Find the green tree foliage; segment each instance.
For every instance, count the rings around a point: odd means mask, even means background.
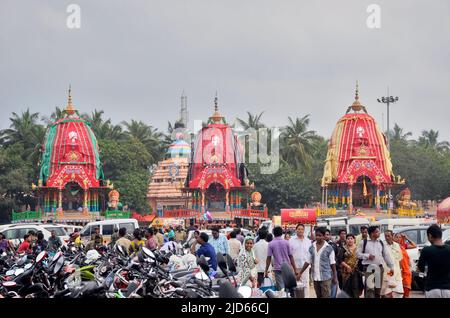
[[[124,121],[123,124],[126,129],[125,134],[129,140],[134,141],[139,141],[143,145],[144,145],[148,153],[153,161],[159,160],[161,156],[161,151],[163,138],[163,134],[159,132],[151,126],[146,124],[141,121],[131,120],[131,122]]]
[[[439,137],[439,132],[432,129],[430,130],[424,130],[418,140],[419,145],[425,148],[426,149],[432,150],[436,150],[439,152],[448,151],[450,147],[450,143],[447,141],[438,141]]]
[[[124,205],[128,205],[130,209],[134,209],[140,212],[148,212],[149,208],[146,197],[149,178],[148,166],[152,163],[151,157],[142,143],[135,139],[126,142],[122,142],[107,139],[99,141],[99,146],[101,150],[101,156],[105,173],[105,177],[113,182],[115,187],[121,195],[120,200]]]
[[[29,205],[33,207],[34,202],[31,191],[31,180],[33,180],[34,172],[33,168],[29,161],[25,161],[22,157],[24,150],[22,143],[17,143],[6,148],[0,148],[0,222],[5,222],[9,221],[10,215],[10,211],[14,209],[17,210],[24,206]]]
[[[23,146],[23,150],[21,154],[22,159],[29,161],[37,174],[38,168],[38,163],[40,158],[42,146],[45,134],[45,127],[41,124],[38,123],[39,117],[39,113],[31,113],[29,108],[20,115],[14,112],[10,118],[10,128],[0,131],[0,142],[2,146],[7,147],[11,145],[20,144]]]
[[[401,141],[393,140],[391,143],[391,154],[394,172],[395,174],[400,176],[405,179],[412,192],[413,199],[424,200],[438,200],[450,196],[450,157],[449,153],[443,153],[439,150],[419,143],[405,143]]]
[[[411,132],[407,132],[405,133],[401,127],[396,123],[395,124],[393,129],[390,133],[390,140],[393,141],[398,141],[406,143],[410,140],[407,139],[409,138],[413,135],[412,134]]]
[[[238,122],[244,129],[245,130],[250,128],[257,129],[265,127],[265,125],[263,124],[261,119],[264,112],[261,112],[261,113],[257,115],[253,115],[252,113],[248,112],[247,113],[248,117],[247,120],[242,119],[238,118],[237,119]]]
[[[50,116],[51,117],[46,116],[42,116],[42,120],[45,124],[50,125],[56,121],[63,118],[65,114],[65,109],[61,107],[55,107],[55,109]]]
[[[281,153],[284,160],[297,169],[303,168],[310,169],[312,162],[312,155],[315,150],[315,142],[318,138],[315,131],[309,130],[308,128],[310,121],[309,114],[300,118],[294,120],[290,117],[288,117],[289,124],[284,128],[281,137]]]
[[[280,208],[303,208],[305,205],[315,201],[320,200],[320,189],[317,183],[313,182],[314,176],[309,174],[305,174],[289,165],[282,165],[275,175],[269,174],[261,174],[258,165],[251,164],[249,168],[250,175],[257,189],[262,195],[262,202],[267,204],[268,209],[272,214],[278,212]]]
[[[126,137],[121,126],[112,124],[110,119],[105,120],[103,119],[104,111],[102,110],[99,111],[95,109],[90,115],[84,114],[81,116],[90,124],[93,131],[97,139],[125,140]]]

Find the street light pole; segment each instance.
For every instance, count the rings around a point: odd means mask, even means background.
[[[389,86],[387,89],[387,95],[377,99],[378,103],[383,103],[387,105],[387,146],[389,153],[390,151],[390,127],[389,118],[390,120],[389,111],[389,107],[391,103],[395,103],[400,99],[396,96],[397,97],[391,96],[389,94]],[[390,218],[392,202],[391,188],[389,187],[388,207],[387,208],[389,216]]]
[[[400,99],[396,96],[397,97],[391,96],[389,94],[389,86],[387,90],[387,95],[377,99],[377,100],[379,103],[383,103],[387,105],[387,145],[389,152],[390,150],[390,115],[389,113],[390,109],[389,107],[391,103],[394,103],[398,101]]]

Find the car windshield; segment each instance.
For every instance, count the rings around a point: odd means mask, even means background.
[[[53,230],[55,231],[57,236],[66,236],[68,235],[66,231],[63,227],[43,227],[47,230],[51,232]]]

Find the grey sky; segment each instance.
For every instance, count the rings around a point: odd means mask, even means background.
[[[142,120],[165,131],[168,121],[178,118],[181,91],[187,94],[191,125],[193,119],[206,120],[212,111],[214,92],[218,91],[220,108],[230,123],[237,117],[245,118],[247,110],[253,113],[265,111],[263,119],[268,125],[285,125],[288,117],[311,115],[311,127],[328,138],[338,119],[353,101],[355,80],[359,79],[361,101],[380,124],[385,107],[376,102],[376,98],[386,93],[386,85],[390,86],[391,94],[400,96],[400,101],[392,107],[391,120],[417,136],[422,129],[439,129],[442,139],[450,140],[450,88],[450,14],[450,2],[446,0],[421,1],[417,0],[352,1],[286,0],[183,0],[113,1],[109,0],[33,1],[1,0],[0,5],[0,102],[1,108],[0,129],[8,126],[11,111],[20,112],[29,106],[32,111],[48,114],[57,106],[65,106],[68,84],[72,84],[74,105],[83,112],[90,112],[95,108],[102,109],[115,123],[133,118]],[[67,29],[66,24],[66,8],[71,2],[81,5],[81,29]],[[372,3],[381,4],[381,29],[366,28],[367,6]]]

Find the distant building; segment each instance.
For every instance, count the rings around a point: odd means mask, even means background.
[[[156,168],[152,175],[151,181],[149,185],[147,197],[152,210],[162,216],[162,211],[181,209],[185,209],[189,207],[190,198],[188,194],[182,192],[188,172],[189,158],[191,150],[189,145],[183,138],[183,134],[178,134],[175,141],[170,145],[166,154],[166,159],[158,163]]]

